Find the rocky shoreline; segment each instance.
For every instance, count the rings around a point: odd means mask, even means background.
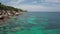
[[[0,10],[0,25],[4,24],[5,22],[10,21],[8,20],[12,18],[11,17],[22,15],[24,12],[16,11],[18,12],[14,11],[6,10],[7,11],[2,10],[1,12]],[[13,19],[18,19],[16,17]]]
[[[5,10],[0,10],[0,20],[10,16],[17,16],[22,14],[24,12],[18,11],[17,12],[15,11],[6,10],[4,11]]]

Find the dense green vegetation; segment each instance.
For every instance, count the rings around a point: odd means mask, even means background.
[[[9,6],[3,5],[5,4],[0,3],[0,10],[6,10],[15,11],[19,11],[23,12],[23,10],[21,9],[16,8]]]

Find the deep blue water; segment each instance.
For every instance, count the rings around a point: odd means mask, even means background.
[[[28,12],[26,13],[22,14],[24,15],[16,16],[18,17],[14,19],[14,18],[13,16],[10,20],[9,18],[8,24],[10,24],[8,26],[6,25],[9,32],[6,33],[9,34],[60,34],[60,12]],[[15,30],[18,29],[16,30],[18,31],[13,31]],[[12,28],[12,31],[9,30],[11,30]],[[15,27],[16,29],[14,29]],[[11,29],[9,29],[9,28],[10,28]]]

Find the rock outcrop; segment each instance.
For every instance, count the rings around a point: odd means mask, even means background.
[[[0,20],[10,16],[12,16],[16,15],[14,16],[22,14],[24,11],[24,10],[16,8],[10,6],[6,6],[6,5],[0,3]],[[25,12],[26,12],[26,11],[25,10]]]

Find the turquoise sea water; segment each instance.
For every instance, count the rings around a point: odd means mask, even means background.
[[[17,16],[18,17],[14,19],[14,17],[13,17],[10,19],[9,20],[7,23],[9,24],[5,24],[6,28],[5,29],[5,33],[8,34],[60,34],[60,12],[28,12],[23,15]],[[0,33],[1,33],[1,32],[0,31]]]

